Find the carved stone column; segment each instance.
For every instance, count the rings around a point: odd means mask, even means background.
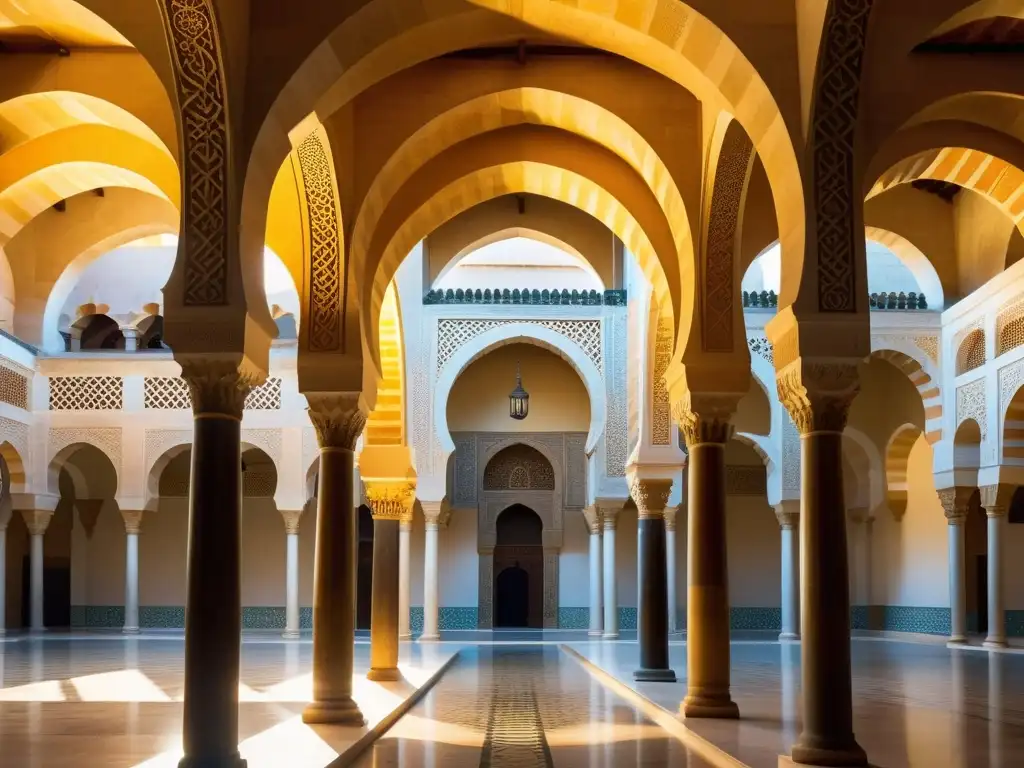
[[[618,515],[622,508],[622,503],[616,503],[599,504],[599,508],[603,534],[603,557],[604,629],[602,637],[606,639],[618,639],[619,633],[616,570],[616,528]]]
[[[799,500],[784,500],[775,506],[776,515],[781,531],[781,626],[780,641],[790,641],[799,639],[800,612],[799,608],[800,568],[798,533],[799,521]]]
[[[303,509],[296,510],[281,510],[286,532],[286,625],[282,637],[294,639],[300,637],[299,574],[299,530]]]
[[[678,632],[678,603],[677,580],[676,533],[677,515],[680,507],[668,506],[664,511],[666,546],[666,573],[668,589],[668,625],[670,634]]]
[[[366,496],[374,521],[372,576],[371,637],[371,667],[366,678],[377,681],[393,681],[401,678],[398,666],[399,631],[399,522],[411,512],[414,488],[408,483],[380,483],[366,480]]]
[[[399,633],[399,640],[411,640],[410,613],[410,567],[412,516],[412,506],[410,505],[408,513],[402,517],[399,523],[399,613],[398,621]]]
[[[987,518],[988,552],[987,560],[988,570],[988,631],[983,646],[991,648],[1006,648],[1006,637],[1003,562],[1006,517],[1013,487],[1005,484],[997,484],[980,487],[981,505],[985,510]]]
[[[438,530],[447,525],[450,511],[446,502],[430,502],[421,500],[425,523],[424,584],[424,620],[423,631],[420,637],[420,641],[432,641],[439,640],[438,550]]]
[[[640,668],[634,671],[634,678],[639,681],[675,682],[676,676],[669,666],[668,639],[668,595],[664,512],[672,488],[672,479],[647,479],[642,476],[642,467],[636,467],[631,481],[631,493],[638,510],[638,525],[643,530],[640,574],[641,620],[638,630],[640,653]]]
[[[965,535],[964,526],[968,512],[970,498],[973,492],[973,488],[962,486],[938,489],[937,494],[944,511],[947,522],[949,592],[951,623],[949,641],[955,643],[966,643],[966,592],[965,569]]]
[[[315,550],[313,615],[313,700],[303,711],[303,722],[360,725],[364,723],[363,715],[352,697],[355,625],[356,549],[357,538],[354,499],[354,448],[366,422],[368,409],[360,393],[307,394],[310,418],[316,431],[320,448],[316,546]]]
[[[244,766],[238,754],[238,695],[240,656],[241,610],[240,582],[242,478],[241,467],[241,419],[245,399],[259,376],[227,360],[185,359],[180,361],[192,398],[194,421],[189,510],[189,534],[185,634],[183,729],[184,757],[180,764],[184,768],[212,765]]]
[[[601,636],[603,627],[602,606],[601,540],[601,517],[599,508],[595,505],[589,505],[583,511],[589,534],[589,636]]]
[[[30,553],[30,629],[34,632],[45,631],[44,616],[44,536],[54,513],[46,510],[22,510],[22,515],[31,536]]]
[[[726,483],[725,446],[734,432],[729,420],[736,407],[737,398],[694,395],[675,404],[674,410],[687,446],[688,455],[688,584],[687,625],[687,694],[680,709],[686,717],[737,718],[740,711],[730,695],[730,619],[726,538]]]
[[[125,617],[123,633],[128,634],[137,634],[139,630],[139,605],[138,540],[143,513],[141,510],[120,510],[125,525],[126,537],[125,603]]]
[[[791,753],[794,762],[812,765],[843,766],[867,766],[867,757],[853,734],[848,553],[842,475],[842,434],[846,424],[850,405],[858,390],[856,362],[806,363],[796,359],[777,375],[778,394],[802,436],[801,573],[803,730]],[[777,366],[785,362],[776,357]]]

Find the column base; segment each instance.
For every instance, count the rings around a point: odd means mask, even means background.
[[[282,638],[287,639],[296,639],[300,638],[301,634],[300,630],[294,630],[286,629],[282,634]]]
[[[371,681],[386,682],[397,681],[403,678],[397,667],[385,667],[383,668],[371,668],[367,673],[366,678]]]
[[[633,676],[636,681],[641,682],[677,682],[677,677],[673,670],[669,669],[645,669],[641,668],[634,671]]]
[[[440,634],[422,634],[419,638],[419,642],[436,642],[440,640]]]
[[[790,757],[780,756],[779,766],[828,766],[842,768],[864,768],[869,766],[866,754],[862,748],[853,740],[851,745],[837,748],[832,748],[802,745],[799,741],[793,746]]]
[[[779,636],[779,642],[796,642],[800,641],[800,635],[796,633],[782,632]]]
[[[140,627],[124,627],[122,630],[122,634],[129,635],[136,635],[140,633]]]
[[[305,724],[330,724],[360,726],[365,725],[365,719],[358,706],[350,697],[346,699],[316,702],[309,703],[303,711],[302,719]]]
[[[1007,647],[1007,642],[1005,639],[995,638],[985,638],[985,640],[982,647],[994,649],[1001,649]]]
[[[237,752],[233,755],[225,756],[201,757],[187,756],[182,758],[178,764],[178,768],[246,768],[248,762],[241,758]]]
[[[399,635],[398,639],[401,641],[407,641],[412,639],[412,637],[411,633],[404,633]]]
[[[967,643],[967,639],[966,635],[951,635],[947,641],[947,645],[961,645]]]
[[[592,629],[588,631],[588,636],[595,637],[600,637],[604,635],[603,630],[597,629],[598,630]]]
[[[612,633],[605,632],[600,636],[604,639],[611,640],[616,640],[620,638],[618,632]]]
[[[687,718],[730,719],[739,719],[739,712],[737,704],[728,697],[722,698],[692,697],[688,695],[684,700],[680,708],[682,715]]]

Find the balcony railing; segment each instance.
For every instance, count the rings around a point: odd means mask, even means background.
[[[627,298],[626,290],[586,291],[573,290],[501,289],[470,289],[444,290],[439,289],[428,291],[423,300],[423,304],[432,305],[466,304],[473,305],[527,305],[550,306],[556,305],[593,306],[625,306]]]
[[[778,297],[774,291],[763,291],[759,292],[753,291],[742,291],[743,305],[744,309],[755,308],[777,308]]]
[[[871,310],[885,310],[916,311],[929,309],[925,295],[914,292],[895,292],[885,293],[870,293],[869,300],[869,306]],[[743,291],[742,296],[744,309],[777,308],[778,298],[774,291],[749,292]]]

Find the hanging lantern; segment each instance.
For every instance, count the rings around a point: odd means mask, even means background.
[[[529,394],[522,386],[519,363],[517,362],[516,386],[509,396],[510,404],[510,418],[518,420],[523,420],[528,416],[529,406]]]

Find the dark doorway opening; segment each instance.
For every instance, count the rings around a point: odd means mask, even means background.
[[[372,589],[372,573],[374,526],[371,511],[366,505],[360,505],[357,511],[358,544],[357,559],[357,582],[356,629],[369,629],[371,621]]]
[[[496,522],[496,544],[494,552],[494,627],[499,628],[543,628],[543,589],[544,581],[542,523],[538,515],[531,508],[516,503],[502,512]]]
[[[987,579],[988,573],[987,554],[976,556],[975,569],[976,567],[975,580],[976,586],[975,603],[977,607],[977,626],[976,631],[981,634],[988,634],[988,618],[987,614],[988,602],[988,590]]]
[[[71,624],[71,571],[70,564],[65,561],[54,562],[44,559],[43,582],[43,623],[46,628],[68,628]],[[31,571],[30,556],[25,555],[22,564],[22,623],[25,628],[31,625]]]

